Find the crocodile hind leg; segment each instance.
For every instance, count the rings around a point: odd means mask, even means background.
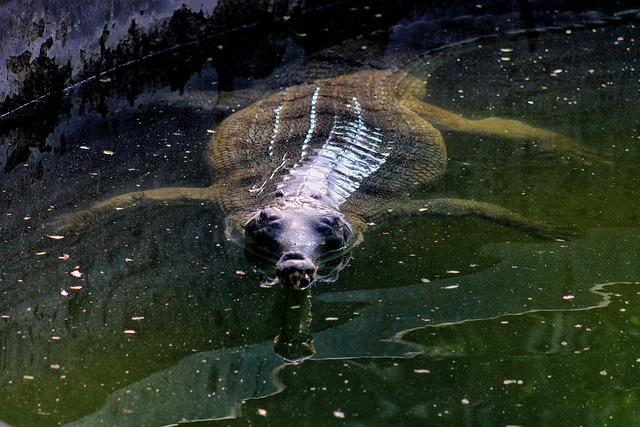
[[[540,151],[554,153],[568,160],[572,160],[578,158],[584,161],[597,161],[607,163],[597,156],[595,152],[581,145],[567,136],[540,128],[534,127],[517,120],[492,117],[476,120],[467,119],[459,115],[425,103],[412,96],[407,96],[404,101],[407,106],[440,131],[452,131],[503,138],[531,141]]]
[[[216,197],[216,192],[214,186],[200,188],[196,187],[168,187],[127,193],[113,197],[97,203],[86,209],[57,217],[45,227],[58,231],[70,228],[82,228],[88,225],[92,220],[97,215],[111,211],[119,211],[142,205],[161,203],[171,203],[172,205],[190,203],[201,203],[215,201]]]

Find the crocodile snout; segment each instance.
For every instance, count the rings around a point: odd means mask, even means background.
[[[285,286],[298,290],[303,290],[309,287],[315,281],[317,269],[316,264],[307,256],[299,252],[286,252],[276,264],[276,275],[281,283]]]

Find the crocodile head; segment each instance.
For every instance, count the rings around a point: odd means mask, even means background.
[[[277,254],[279,258],[276,264],[276,274],[278,281],[285,286],[300,290],[308,288],[315,281],[318,268],[318,260],[329,258],[334,254],[338,254],[350,247],[353,239],[352,227],[341,213],[330,209],[317,209],[311,206],[297,206],[290,207],[264,208],[253,214],[244,226],[246,248],[257,254]]]

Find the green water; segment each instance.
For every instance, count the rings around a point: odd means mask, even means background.
[[[450,158],[449,172],[441,184],[419,196],[436,194],[491,202],[571,231],[575,235],[566,241],[536,241],[516,231],[471,218],[402,218],[372,227],[336,282],[318,284],[312,289],[311,324],[316,354],[299,365],[286,364],[274,351],[273,338],[282,331],[283,289],[257,287],[261,279],[239,249],[225,240],[220,217],[211,206],[151,206],[97,218],[89,228],[53,239],[44,227],[58,215],[124,191],[173,185],[204,186],[210,181],[202,152],[216,124],[233,110],[276,89],[282,80],[332,69],[334,58],[354,58],[373,65],[399,59],[398,45],[410,53],[419,50],[399,28],[382,37],[351,42],[307,60],[313,67],[292,61],[263,79],[238,78],[236,91],[218,91],[219,70],[206,64],[185,82],[183,93],[150,86],[130,102],[115,89],[88,87],[66,95],[58,106],[65,111],[48,133],[27,125],[42,115],[39,110],[5,134],[3,147],[22,138],[36,144],[46,139],[52,150],[35,150],[2,175],[0,199],[3,208],[0,283],[0,419],[16,426],[73,425],[246,425],[412,425],[495,426],[640,425],[640,243],[637,166],[640,159],[640,45],[637,24],[626,22],[539,32],[535,41],[520,35],[487,38],[454,46],[427,57],[428,90],[427,102],[477,119],[494,115],[522,120],[570,136],[596,153],[595,159],[568,161],[540,153],[523,143],[484,139],[469,135],[445,134]],[[90,103],[104,94],[104,102]]]

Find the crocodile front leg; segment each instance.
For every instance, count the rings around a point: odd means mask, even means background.
[[[403,210],[413,210],[415,214],[424,214],[432,216],[469,216],[479,218],[523,232],[533,237],[543,239],[566,239],[574,234],[567,229],[531,219],[500,206],[489,203],[470,200],[447,198],[440,198],[427,200],[417,200],[407,204],[403,204]]]
[[[535,238],[546,239],[565,239],[574,235],[567,229],[554,226],[543,222],[530,219],[500,206],[489,203],[470,200],[447,198],[435,198],[437,199],[407,200],[396,203],[381,203],[376,206],[385,206],[372,216],[367,216],[368,220],[375,222],[391,217],[433,216],[454,217],[468,216],[482,219],[523,232]]]
[[[95,216],[111,211],[120,211],[129,208],[144,205],[160,203],[170,203],[174,205],[182,203],[199,203],[216,201],[216,193],[214,186],[201,188],[193,187],[168,187],[127,193],[113,197],[97,203],[86,209],[72,213],[60,215],[51,222],[45,228],[52,230],[58,231],[70,228],[76,228],[80,229],[89,225]]]

